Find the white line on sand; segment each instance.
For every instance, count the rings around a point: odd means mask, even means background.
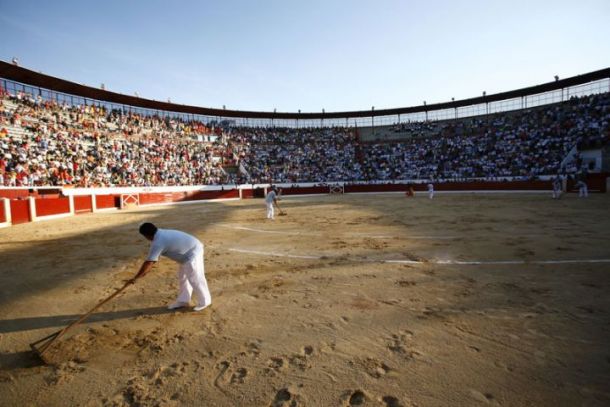
[[[280,257],[298,258],[305,259],[321,259],[321,256],[294,255],[278,253],[271,252],[267,252],[252,250],[232,248],[228,250],[236,252],[254,254],[267,256]]]
[[[301,235],[306,233],[297,232],[285,231],[279,231],[265,230],[246,227],[240,226],[226,225],[222,224],[218,224],[218,226],[226,228],[229,228],[239,230],[243,230],[261,233],[279,234],[294,235]]]
[[[242,230],[260,233],[262,233],[292,235],[305,235],[309,236],[316,235],[318,236],[323,234],[318,233],[291,231],[281,231],[267,230],[248,227],[235,225],[221,224],[217,224],[217,226],[227,228],[238,230]],[[457,239],[459,237],[453,236],[437,236],[415,235],[410,236],[404,236],[405,239],[418,239],[441,240]],[[352,236],[358,237],[378,239],[390,239],[398,236],[386,235],[372,235],[364,233],[359,233],[351,233]]]
[[[541,265],[550,264],[571,264],[594,263],[610,263],[610,259],[579,259],[557,260],[535,260],[527,261],[523,260],[489,261],[469,261],[447,260],[438,260],[434,259],[422,261],[416,260],[387,260],[381,259],[377,260],[367,259],[360,259],[361,262],[374,263],[415,264],[428,264],[451,265],[514,265],[537,264]],[[236,248],[229,248],[230,251],[260,255],[264,256],[281,257],[305,259],[316,259],[329,258],[326,256],[298,255],[283,253],[262,251]]]

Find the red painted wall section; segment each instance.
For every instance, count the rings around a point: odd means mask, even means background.
[[[29,189],[0,189],[0,198],[6,198],[13,199],[26,198],[31,195],[30,194],[28,190]]]
[[[92,211],[92,207],[91,196],[74,196],[74,205],[75,213],[83,213],[90,212]]]
[[[189,196],[186,200],[199,200],[220,199],[224,199],[239,198],[239,189],[232,189],[230,190],[206,191],[197,191],[189,195]]]
[[[168,193],[139,193],[139,205],[154,204],[169,203],[183,199],[187,196],[186,192],[173,192]]]
[[[445,183],[439,182],[433,182],[435,191],[517,191],[521,190],[526,191],[535,191],[552,190],[551,181],[500,181],[450,182]],[[346,185],[344,189],[345,193],[362,192],[381,192],[406,191],[408,184],[378,184],[360,185],[357,184],[353,185]],[[595,176],[590,175],[587,182],[589,191],[594,192],[600,191],[606,192],[606,175],[594,174]],[[427,183],[421,184],[412,184],[415,191],[427,191]],[[576,189],[573,181],[568,180],[568,190],[572,191]],[[284,188],[284,194],[287,194]]]
[[[5,200],[1,199],[0,200],[0,223],[4,223],[6,222],[5,211]]]
[[[344,190],[345,193],[362,192],[382,192],[403,191],[407,191],[407,184],[380,184],[378,185],[345,185]],[[422,189],[422,186],[414,185],[414,189],[418,190]]]
[[[249,199],[253,198],[253,190],[251,189],[242,189],[242,199]]]
[[[233,189],[229,190],[209,191],[182,192],[160,193],[139,193],[139,204],[142,205],[156,204],[178,202],[220,199],[239,198],[239,189]]]
[[[11,212],[12,224],[26,223],[30,221],[29,208],[29,200],[26,199],[22,200],[11,200],[10,202],[11,208]]]
[[[118,196],[118,201],[116,195],[96,195],[96,208],[99,209],[118,208],[119,206],[120,200],[120,196]]]
[[[62,191],[61,187],[43,187],[10,188],[6,188],[0,187],[0,198],[19,199],[30,197],[34,197],[36,198],[42,196],[47,197],[58,197],[61,195]]]
[[[293,187],[281,188],[282,195],[291,195],[312,194],[328,194],[331,189],[327,186],[319,186],[317,187]]]
[[[53,199],[54,198],[43,198],[35,199],[36,211],[36,216],[39,217],[53,215],[70,213],[70,209],[69,198],[65,197]]]

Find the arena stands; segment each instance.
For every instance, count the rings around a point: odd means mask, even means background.
[[[417,123],[411,126],[404,124],[394,126],[394,131],[404,133],[403,140],[398,142],[370,143],[364,147],[363,170],[365,179],[378,180],[403,179],[448,179],[463,178],[532,177],[555,174],[561,170],[561,162],[575,145],[602,145],[610,141],[610,93],[580,98],[574,98],[565,103],[524,111],[438,123],[424,126]]]
[[[375,180],[446,179],[516,177],[528,179],[555,174],[562,169],[578,170],[578,155],[569,163],[564,160],[575,147],[606,145],[610,137],[610,97],[608,93],[575,98],[563,103],[506,113],[440,122],[403,123],[384,129],[394,134],[390,139],[366,141],[359,138],[357,129],[341,127],[303,128],[263,128],[229,127],[212,129],[202,123],[157,116],[147,117],[119,110],[110,111],[98,106],[71,106],[41,99],[23,93],[3,95],[0,107],[0,186],[157,186],[276,182],[283,183]]]
[[[241,180],[250,183],[262,183],[271,181],[281,183],[344,181],[360,179],[360,166],[355,157],[356,138],[353,130],[344,128],[298,129],[279,128],[259,129],[238,128],[232,132],[232,136],[243,146],[242,153],[242,175]]]
[[[24,94],[4,95],[0,109],[0,183],[6,186],[43,186],[47,185],[110,186],[195,185],[230,183],[233,179],[223,168],[223,162],[235,163],[233,157],[227,157],[228,142],[221,137],[214,136],[214,141],[202,142],[194,137],[210,134],[211,130],[200,123],[188,123],[157,117],[143,117],[133,114],[114,111],[110,112],[96,106],[70,106],[36,99]]]

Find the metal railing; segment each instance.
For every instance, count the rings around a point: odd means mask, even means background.
[[[588,95],[610,92],[610,77],[545,92],[480,103],[467,104],[468,100],[436,104],[441,106],[455,105],[455,107],[441,108],[421,106],[417,107],[391,110],[418,110],[411,113],[403,113],[383,115],[383,111],[371,110],[368,118],[365,111],[345,112],[345,117],[324,118],[324,114],[316,114],[317,118],[273,118],[248,117],[244,111],[244,117],[235,117],[236,112],[231,110],[231,115],[205,115],[166,110],[151,109],[99,100],[59,92],[7,79],[0,79],[0,88],[12,94],[23,93],[44,100],[72,106],[96,106],[105,108],[108,112],[113,111],[165,118],[178,119],[185,122],[199,122],[209,125],[224,124],[247,127],[282,127],[295,128],[318,127],[356,127],[360,128],[388,126],[399,123],[451,120],[526,109],[566,101],[573,97],[580,97]],[[359,117],[350,117],[348,113],[357,113]],[[299,117],[300,114],[282,114]],[[311,116],[313,114],[304,114],[303,117]],[[340,113],[331,113],[334,117]],[[223,110],[209,109],[219,112]],[[486,98],[473,98],[477,100]],[[273,116],[272,112],[267,114]],[[492,100],[494,95],[490,95]]]

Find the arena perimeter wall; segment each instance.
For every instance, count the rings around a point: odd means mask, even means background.
[[[0,188],[0,227],[108,210],[115,210],[125,207],[192,203],[205,201],[261,198],[265,196],[269,184],[255,184],[253,185],[170,187],[152,187],[144,188],[126,187],[104,188],[74,188],[44,187]],[[551,193],[551,181],[513,181],[504,181],[434,182],[435,192],[525,192]],[[427,191],[427,182],[415,183],[402,182],[390,183],[332,183],[343,187],[343,193],[404,193],[411,186],[417,192]],[[283,196],[314,195],[330,194],[331,186],[311,183],[279,184]],[[588,184],[590,192],[607,192],[607,174],[590,174]],[[567,192],[576,192],[574,182],[569,180],[567,184]]]

